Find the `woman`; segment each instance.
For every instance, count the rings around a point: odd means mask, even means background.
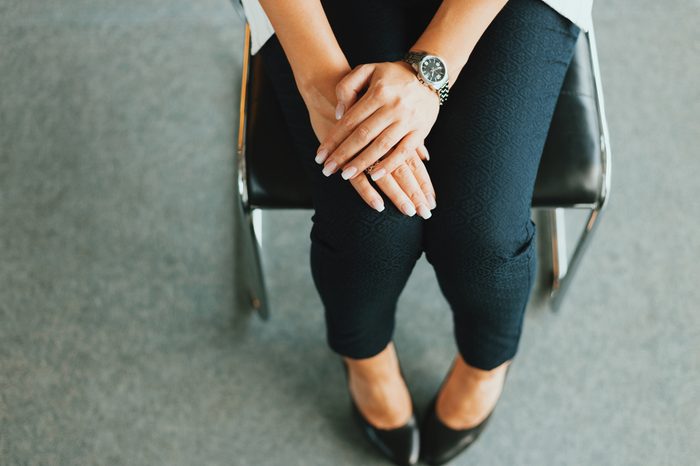
[[[299,0],[291,2],[243,0],[253,35],[253,53],[260,51],[312,189],[314,209],[310,257],[313,279],[324,306],[328,344],[344,361],[353,412],[369,439],[389,458],[399,464],[414,464],[419,456],[432,465],[447,462],[473,443],[489,420],[502,391],[506,373],[516,353],[536,268],[535,241],[536,227],[530,218],[531,200],[540,159],[556,102],[581,26],[588,26],[592,0]],[[451,367],[419,427],[392,341],[396,303],[416,262],[424,250],[452,311],[457,350]],[[257,5],[269,20],[266,36],[260,21],[250,21]]]

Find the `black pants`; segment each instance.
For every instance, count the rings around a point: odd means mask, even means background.
[[[296,87],[288,60],[276,36],[271,37],[259,52],[282,106],[298,155],[311,183],[314,206],[312,219],[310,261],[313,279],[325,309],[327,340],[332,351],[354,358],[366,358],[381,352],[392,338],[397,300],[423,251],[436,272],[438,283],[452,310],[457,349],[468,364],[489,370],[512,358],[517,350],[536,267],[535,240],[536,226],[529,216],[536,174],[555,106],[580,28],[540,0],[510,0],[488,27],[450,91],[449,97],[424,143],[432,157],[425,163],[436,192],[437,206],[429,219],[405,216],[371,180],[384,199],[386,210],[378,212],[365,203],[339,172],[327,178],[313,159],[320,142],[312,130],[306,107]],[[441,0],[321,0],[330,24],[350,64],[399,60],[426,27],[439,6]]]

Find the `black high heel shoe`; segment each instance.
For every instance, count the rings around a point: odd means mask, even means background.
[[[402,466],[413,465],[417,463],[419,456],[419,447],[420,437],[418,429],[418,424],[413,413],[407,423],[397,428],[389,429],[377,428],[367,421],[360,411],[356,404],[348,387],[353,415],[365,435],[374,446],[393,462]],[[342,360],[343,366],[345,370],[346,378],[349,384],[349,369],[346,361]],[[413,399],[411,398],[412,411],[413,409]]]
[[[495,406],[485,419],[475,426],[465,429],[455,430],[442,423],[437,416],[436,409],[437,398],[443,386],[441,386],[429,406],[420,428],[421,436],[421,459],[430,465],[437,466],[446,463],[458,455],[475,442],[490,420],[495,410]],[[504,385],[512,363],[508,363],[504,377]]]

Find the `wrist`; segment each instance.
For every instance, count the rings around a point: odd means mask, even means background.
[[[396,62],[396,63],[400,64],[405,68],[410,71],[412,75],[413,75],[420,85],[424,87],[435,96],[438,106],[441,106],[440,101],[441,100],[439,91],[435,88],[429,84],[421,80],[418,75],[418,72],[412,64],[407,61],[402,59]]]
[[[313,73],[306,75],[295,76],[298,88],[305,101],[310,101],[315,102],[319,100],[332,102],[335,106],[337,99],[335,90],[336,84],[352,70],[348,64],[344,66],[340,65],[329,68],[319,69],[313,70]]]

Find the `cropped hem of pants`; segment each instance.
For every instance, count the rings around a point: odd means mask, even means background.
[[[313,159],[320,142],[315,134],[288,61],[275,34],[258,51],[280,102],[294,147],[310,183],[314,207],[310,254],[311,276],[323,302],[329,348],[341,355],[359,359],[376,355],[392,340],[398,298],[423,251],[435,271],[440,289],[449,304],[453,316],[454,334],[458,351],[469,365],[489,370],[516,356],[536,269],[536,225],[529,216],[536,175],[556,104],[580,29],[541,0],[509,0],[487,28],[455,82],[451,83],[450,93],[424,143],[432,157],[425,163],[436,193],[437,206],[429,219],[402,214],[371,178],[370,182],[384,199],[385,211],[378,212],[365,203],[351,185],[337,173],[327,178]],[[351,67],[364,63],[399,60],[424,31],[442,1],[438,0],[321,0],[329,22]]]

